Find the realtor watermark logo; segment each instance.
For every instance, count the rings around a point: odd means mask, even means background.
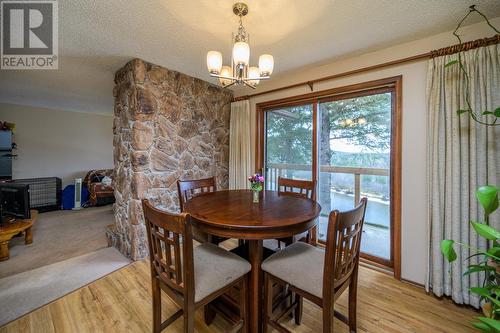
[[[0,47],[0,69],[58,69],[58,10],[57,1],[49,0],[38,0],[34,1],[24,0],[0,0],[0,30],[0,36],[1,40]]]

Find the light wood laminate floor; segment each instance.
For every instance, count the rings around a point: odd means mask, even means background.
[[[0,328],[0,333],[16,332],[151,332],[151,306],[149,265],[147,261],[138,261],[57,300]],[[469,322],[476,313],[468,308],[456,306],[450,300],[440,300],[426,294],[421,288],[396,281],[391,276],[363,267],[360,270],[360,283],[358,295],[358,332],[419,332],[426,333],[451,332],[455,333],[474,332]],[[321,312],[317,307],[306,301],[304,308],[303,324],[297,327],[291,319],[285,325],[295,332],[321,332]],[[196,320],[196,332],[222,332],[230,326],[219,315],[209,328],[204,324],[202,312],[198,310]],[[175,312],[175,308],[165,295],[163,299],[165,317]],[[163,332],[182,332],[182,319],[178,320]],[[347,327],[337,320],[335,330],[339,333],[348,332]],[[341,311],[346,311],[346,293],[336,307]]]

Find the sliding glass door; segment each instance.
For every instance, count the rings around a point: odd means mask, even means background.
[[[352,209],[362,196],[369,198],[361,247],[362,256],[366,259],[393,269],[395,277],[400,278],[401,179],[401,77],[394,77],[321,92],[316,92],[286,99],[257,104],[258,125],[257,166],[265,174],[267,190],[277,190],[277,178],[282,177],[317,181],[317,199],[323,208],[319,218],[316,238],[321,244],[325,241],[329,213],[336,209],[343,211]]]
[[[331,210],[350,210],[359,202],[361,197],[368,197],[368,203],[361,247],[363,253],[384,263],[391,263],[390,175],[392,93],[388,91],[377,93],[365,92],[348,96],[338,96],[319,101],[319,162],[320,166],[318,198],[322,208],[318,231],[318,240],[325,240],[327,228],[327,217]]]

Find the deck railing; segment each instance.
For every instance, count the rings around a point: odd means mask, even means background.
[[[389,169],[379,168],[344,167],[325,165],[320,165],[320,172],[329,173],[333,173],[350,174],[354,175],[354,202],[359,202],[361,195],[361,175],[389,176]],[[277,182],[279,176],[284,177],[284,170],[307,171],[312,171],[312,166],[305,164],[295,164],[273,163],[267,164],[267,172],[264,174],[267,175],[266,184],[266,189],[271,190],[277,190]]]

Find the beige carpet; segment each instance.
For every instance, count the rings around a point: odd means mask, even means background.
[[[114,248],[106,248],[67,260],[0,279],[0,326],[5,324],[37,308],[57,299],[106,275],[130,263],[130,261]]]
[[[25,246],[23,237],[14,238],[9,244],[10,260],[0,262],[0,278],[26,271],[86,254],[107,247],[107,240],[105,234],[105,229],[107,225],[114,223],[112,205],[88,208],[77,211],[56,211],[39,214],[39,218],[33,227],[33,245]]]

